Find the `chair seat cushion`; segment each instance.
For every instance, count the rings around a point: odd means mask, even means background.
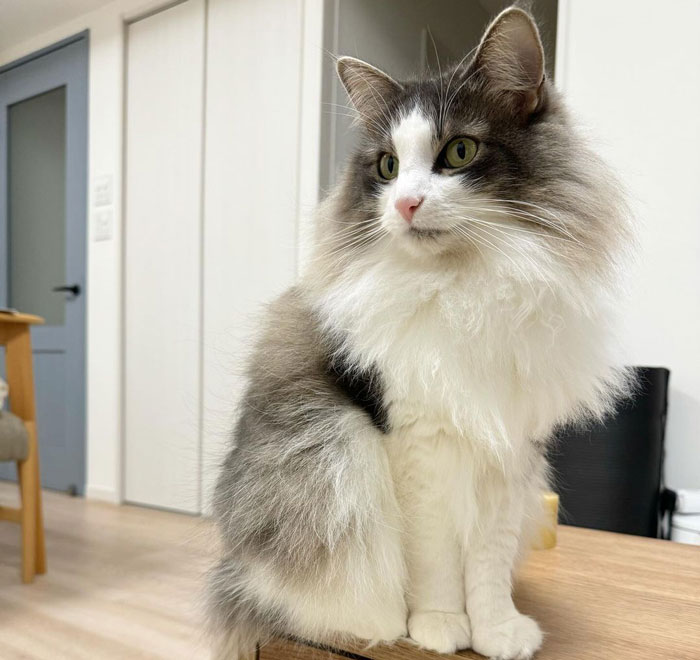
[[[12,413],[5,411],[0,411],[0,461],[10,461],[25,460],[28,455],[28,437],[26,428],[22,420]]]

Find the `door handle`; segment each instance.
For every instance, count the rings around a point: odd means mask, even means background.
[[[79,284],[75,284],[71,285],[66,285],[54,287],[51,291],[58,292],[71,292],[76,298],[81,292],[81,288]]]

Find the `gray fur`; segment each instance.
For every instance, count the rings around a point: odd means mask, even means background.
[[[261,611],[242,586],[247,560],[253,557],[279,569],[290,583],[322,571],[333,559],[333,552],[361,532],[362,520],[354,518],[352,511],[340,518],[334,508],[345,479],[357,478],[351,469],[343,470],[352,459],[353,438],[347,435],[347,416],[356,418],[358,425],[375,426],[372,413],[343,381],[364,377],[361,373],[348,374],[338,364],[339,356],[322,334],[301,291],[294,287],[269,307],[265,325],[250,360],[247,377],[248,385],[234,435],[234,445],[222,467],[214,499],[214,513],[223,540],[223,558],[210,575],[210,597],[212,620],[217,628],[234,628],[243,625],[254,630],[286,634],[294,634],[281,612]]]

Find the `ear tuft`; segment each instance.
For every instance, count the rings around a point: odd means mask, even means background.
[[[337,59],[337,70],[339,77],[353,104],[361,117],[371,117],[385,113],[387,108],[389,99],[394,95],[402,91],[402,86],[382,71],[363,61],[352,57],[345,56]]]
[[[537,27],[530,15],[520,8],[511,7],[500,13],[487,29],[474,60],[474,65],[486,79],[488,88],[497,94],[504,94],[528,115],[541,105],[545,74],[544,53]]]

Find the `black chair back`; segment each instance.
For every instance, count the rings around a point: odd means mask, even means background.
[[[557,432],[557,438],[550,451],[549,458],[554,474],[554,489],[560,496],[560,522],[577,526],[651,537],[659,537],[659,510],[664,448],[668,385],[670,373],[668,369],[655,367],[635,367],[639,390],[632,400],[620,404],[616,413],[601,424],[596,424],[583,428],[564,428]]]

